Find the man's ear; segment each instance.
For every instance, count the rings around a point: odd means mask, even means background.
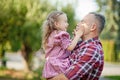
[[[91,31],[97,30],[95,29],[97,28],[96,24],[92,24]]]

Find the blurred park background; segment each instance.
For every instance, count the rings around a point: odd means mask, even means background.
[[[108,70],[109,66],[114,68],[109,68],[113,70],[113,71],[120,72],[120,43],[120,0],[0,0],[0,80],[46,80],[41,77],[43,64],[44,64],[44,52],[41,48],[41,26],[43,22],[48,14],[50,12],[54,10],[59,10],[63,11],[67,14],[68,18],[69,26],[68,31],[71,35],[72,37],[72,32],[76,25],[82,18],[85,15],[90,12],[97,12],[102,14],[105,15],[106,19],[106,24],[105,28],[100,37],[101,40],[103,45],[104,51],[104,57],[107,68],[104,70]],[[107,79],[109,80],[120,80],[120,73],[111,75],[104,75],[104,73],[103,72],[103,76],[111,79]],[[116,68],[113,67],[115,66]]]

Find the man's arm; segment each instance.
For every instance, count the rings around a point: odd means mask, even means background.
[[[60,74],[50,79],[47,80],[69,80],[64,74]]]
[[[75,80],[75,78],[78,78],[79,76],[79,78],[84,76],[85,74],[89,73],[89,72],[93,67],[96,61],[97,62],[98,61],[98,57],[99,55],[96,51],[95,49],[97,48],[93,47],[89,46],[90,47],[87,47],[84,49],[79,52],[81,53],[78,53],[77,57],[79,57],[79,59],[74,59],[77,61],[73,61],[75,62],[71,65],[70,66],[67,70],[66,69],[65,76],[70,80]],[[78,54],[84,54],[82,55],[78,56],[80,55]]]

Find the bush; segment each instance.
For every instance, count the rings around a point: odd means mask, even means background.
[[[115,60],[115,56],[114,43],[116,43],[112,40],[101,40],[102,42],[104,53],[104,60],[109,62],[113,62]]]

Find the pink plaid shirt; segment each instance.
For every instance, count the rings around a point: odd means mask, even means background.
[[[98,39],[98,37],[95,37],[95,38],[87,40],[88,41],[79,42],[76,47],[73,51],[69,58],[71,63],[70,67],[66,70],[65,74],[68,79],[71,80],[99,80],[99,78],[101,74],[103,69],[104,61],[103,52],[101,43]]]

